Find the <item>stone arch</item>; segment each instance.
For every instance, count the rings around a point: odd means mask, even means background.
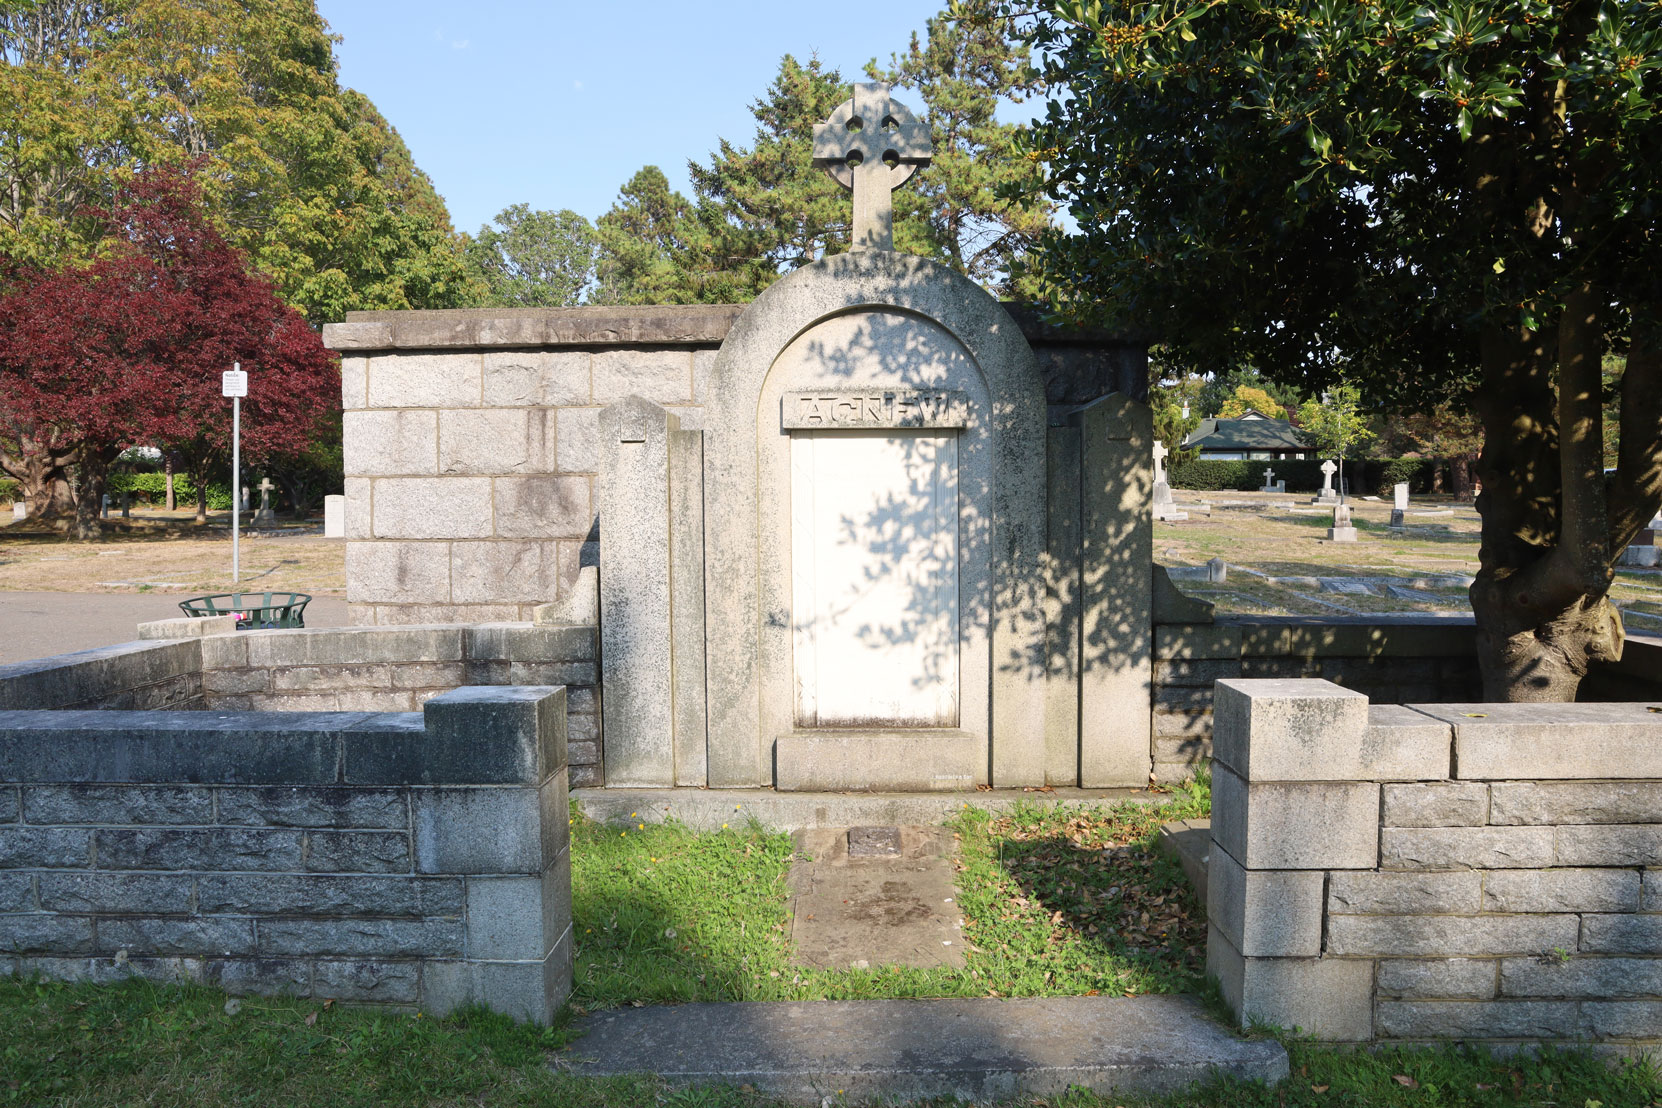
[[[724,341],[711,373],[705,452],[706,585],[709,783],[716,787],[771,785],[773,741],[792,729],[789,508],[780,516],[790,435],[781,428],[777,399],[785,380],[776,374],[782,356],[817,329],[837,328],[836,320],[911,320],[911,334],[946,350],[948,340],[962,351],[959,381],[977,376],[976,429],[965,438],[977,451],[965,473],[981,473],[983,485],[961,498],[960,546],[962,562],[984,565],[961,617],[979,660],[963,669],[962,729],[980,737],[986,754],[976,779],[999,784],[1043,783],[1044,751],[1042,557],[1045,541],[1046,403],[1039,368],[1020,330],[994,298],[963,276],[925,259],[883,251],[860,251],[818,261],[779,280],[745,310]],[[900,366],[891,378],[865,379],[860,384],[914,385]]]

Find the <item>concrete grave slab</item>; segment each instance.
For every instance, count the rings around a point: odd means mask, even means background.
[[[890,965],[961,968],[967,959],[951,859],[955,851],[953,833],[942,827],[900,826],[802,830],[796,833],[797,855],[790,872],[793,959],[797,964],[819,968],[874,968]]]
[[[1288,1076],[1286,1049],[1272,1040],[1240,1040],[1204,1015],[1199,1005],[1186,997],[1150,996],[1131,998],[1100,997],[699,1004],[614,1010],[584,1018],[577,1026],[585,1033],[562,1057],[562,1067],[582,1076],[652,1073],[674,1085],[749,1084],[794,1104],[889,1102],[948,1096],[979,1103],[1034,1096],[1055,1096],[1077,1085],[1099,1092],[1170,1094],[1218,1074],[1272,1083]]]

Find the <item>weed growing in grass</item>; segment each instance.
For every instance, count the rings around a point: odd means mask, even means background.
[[[1178,866],[1153,850],[1160,823],[1206,814],[1210,796],[1204,778],[1163,804],[1044,808],[1024,805],[998,817],[966,806],[950,824],[958,842],[958,904],[965,917],[968,963],[963,969],[886,967],[840,970],[809,969],[791,964],[786,879],[792,857],[792,838],[755,826],[699,835],[678,824],[612,827],[575,817],[572,849],[577,1003],[585,1008],[701,1000],[780,1000],[956,996],[1036,996],[1189,991],[1197,988],[1203,966],[1204,920]]]

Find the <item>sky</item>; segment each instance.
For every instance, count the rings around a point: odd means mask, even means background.
[[[765,92],[786,52],[804,60],[814,54],[849,80],[861,77],[868,59],[887,64],[944,4],[944,0],[842,0],[834,5],[775,2],[532,2],[528,0],[318,0],[318,10],[342,40],[336,47],[341,82],[366,94],[398,130],[447,203],[456,228],[473,233],[510,204],[524,202],[537,209],[571,209],[593,221],[611,207],[619,188],[643,165],[659,165],[675,188],[689,195],[687,160],[707,161],[721,138],[749,147],[756,129],[748,106]],[[1018,107],[1014,119],[1032,114]]]

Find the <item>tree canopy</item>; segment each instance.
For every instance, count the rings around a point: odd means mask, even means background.
[[[173,448],[204,464],[229,452],[229,420],[220,388],[220,373],[238,361],[250,373],[242,446],[252,458],[304,451],[319,420],[336,408],[339,392],[338,364],[303,318],[278,298],[270,282],[248,271],[245,261],[203,214],[195,183],[181,170],[161,169],[142,173],[123,189],[114,208],[94,212],[107,251],[88,267],[13,269],[0,300],[0,440],[49,445],[60,468],[73,462],[80,470],[77,535],[96,538],[95,512],[109,465],[128,447],[150,444]],[[53,473],[40,465],[38,449],[32,458],[0,450],[0,466],[22,483],[33,512],[48,503]],[[195,472],[200,496],[206,493],[205,473]]]
[[[1314,392],[1348,376],[1380,402],[1425,404],[1469,397],[1484,425],[1481,570],[1472,591],[1486,694],[1493,698],[1570,699],[1591,664],[1620,655],[1621,621],[1606,597],[1616,556],[1662,502],[1662,243],[1655,175],[1662,158],[1662,6],[1637,0],[1465,0],[1080,2],[1051,4],[1029,25],[1053,83],[1064,88],[1033,137],[1033,152],[1049,161],[1051,194],[1069,205],[1078,233],[1050,235],[1043,245],[1043,276],[1057,312],[1153,333],[1193,365],[1253,365]],[[1624,358],[1618,470],[1604,474],[1600,360],[1607,351]]]
[[[557,212],[534,210],[521,202],[501,211],[467,246],[467,254],[485,288],[484,303],[494,306],[557,307],[579,304],[595,277],[597,243],[595,231],[586,218],[568,209]]]
[[[0,117],[8,121],[0,152],[0,256],[35,265],[82,264],[103,249],[104,225],[87,206],[110,203],[121,184],[144,166],[198,163],[206,209],[221,224],[227,239],[275,282],[278,292],[315,322],[338,320],[347,309],[444,307],[464,303],[475,292],[443,204],[399,137],[366,97],[338,85],[331,37],[312,0],[16,0],[0,7]]]

